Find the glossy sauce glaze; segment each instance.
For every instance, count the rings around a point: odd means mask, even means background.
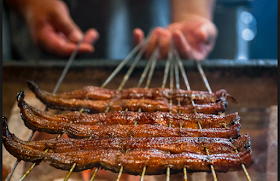
[[[56,139],[36,141],[22,141],[9,132],[6,120],[3,120],[3,139],[5,148],[13,155],[20,160],[30,161],[35,163],[44,160],[50,161],[52,166],[65,170],[70,170],[73,163],[77,163],[74,171],[80,171],[98,166],[118,173],[121,166],[124,166],[124,172],[137,175],[141,174],[143,167],[147,166],[146,174],[152,175],[165,173],[167,167],[170,167],[173,173],[181,172],[185,166],[190,172],[201,171],[210,171],[209,163],[214,166],[216,171],[225,172],[241,169],[241,163],[248,167],[252,162],[250,144],[250,137],[246,135],[237,139],[209,138],[192,138],[188,137],[176,138],[129,138],[121,139],[117,138],[103,139]],[[209,156],[203,154],[205,146],[212,148]],[[49,152],[44,152],[45,149],[49,149]],[[236,148],[239,152],[235,153]]]

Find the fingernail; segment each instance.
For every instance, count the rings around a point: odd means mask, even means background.
[[[83,34],[82,33],[78,31],[73,31],[75,32],[71,33],[70,38],[69,36],[70,41],[77,42],[78,42],[83,38]]]

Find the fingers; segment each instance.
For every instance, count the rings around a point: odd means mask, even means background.
[[[159,48],[159,55],[158,59],[163,59],[167,58],[170,45],[171,39],[172,38],[171,33],[168,29],[163,29],[165,28],[158,27],[153,30],[149,38],[145,52],[145,57],[148,58],[151,56],[157,47]]]
[[[168,56],[168,54],[170,46],[172,35],[170,31],[166,29],[163,29],[160,34],[158,45],[160,53],[160,58],[166,59]]]
[[[135,46],[141,42],[144,38],[144,33],[141,29],[137,28],[135,30],[134,28],[133,34],[133,38],[134,46]]]
[[[43,28],[37,31],[37,36],[39,37],[37,42],[40,47],[46,51],[61,57],[69,57],[76,48],[77,44],[70,41],[60,34],[53,30],[52,26],[46,24]],[[91,44],[83,42],[80,46],[79,51],[79,53],[86,52],[93,52],[94,50],[93,46]]]
[[[169,48],[170,50],[171,39],[175,37],[176,41],[175,42],[175,46],[178,50],[179,54],[183,55],[183,58],[189,58],[190,47],[181,31],[176,33],[174,37],[172,32],[171,34],[171,30],[158,27],[153,30],[148,40],[144,54],[145,58],[149,59],[154,52],[157,47],[159,48],[159,54],[158,59],[166,59],[168,56]],[[143,31],[139,29],[135,29],[134,32],[134,41],[136,44],[140,42],[144,37]]]
[[[57,7],[50,13],[50,20],[53,24],[59,31],[63,32],[68,39],[73,42],[76,43],[83,38],[83,34],[79,27],[76,24],[72,19],[69,14],[68,9],[65,3],[61,1],[58,1]]]
[[[206,44],[211,44],[215,43],[216,38],[218,33],[218,31],[215,25],[211,22],[210,22],[208,23],[207,23],[203,25],[199,28],[198,29],[195,34],[195,35],[200,42],[204,42]]]
[[[52,23],[53,23],[56,28],[58,28],[58,30],[64,33],[67,38],[71,41],[77,43],[81,38],[82,40],[83,35],[82,31],[79,28],[73,21],[73,20],[66,16],[59,14]]]
[[[95,29],[89,29],[85,34],[83,42],[86,43],[90,44],[94,44],[98,39],[99,38],[99,34],[97,30]]]
[[[164,28],[155,28],[152,32],[149,38],[146,46],[146,50],[145,50],[144,54],[146,58],[150,58],[153,53],[155,50],[158,44],[158,41],[160,36],[161,30]]]
[[[190,58],[194,58],[192,57],[191,56],[191,51],[192,49],[190,45],[187,41],[186,38],[180,30],[174,30],[174,32],[172,32],[172,36],[174,43],[174,45],[181,57],[182,58],[188,59]]]
[[[195,48],[196,48],[194,52],[196,59],[201,60],[205,59],[207,55],[211,52],[214,47],[218,31],[217,30],[216,26],[211,22],[210,22],[203,25],[199,28],[198,29],[195,34],[196,39],[196,43]]]
[[[168,29],[161,28],[159,27],[154,29],[151,34],[147,43],[145,52],[144,53],[145,58],[150,58],[153,53],[158,46],[159,50],[159,59],[163,58],[164,59],[168,58],[168,53],[171,43],[171,39],[173,39],[174,45],[180,55],[182,59],[194,59],[201,60],[205,59],[209,52],[213,49],[217,35],[217,29],[215,25],[210,21],[200,23],[199,25],[194,25],[191,23],[175,23],[169,26]],[[138,29],[135,29],[133,39],[134,37],[134,43],[137,44],[144,38],[144,34],[142,30]]]

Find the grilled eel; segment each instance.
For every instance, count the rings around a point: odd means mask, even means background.
[[[68,137],[73,138],[90,138],[88,137],[96,138],[100,138],[123,137],[171,137],[205,137],[236,138],[239,136],[240,124],[235,124],[226,129],[224,128],[199,129],[181,128],[171,128],[163,126],[149,125],[109,125],[111,126],[105,125],[90,125],[74,124],[68,123],[59,128],[49,127],[45,127],[40,129],[49,133],[58,134],[65,133]],[[38,130],[38,127],[33,127],[27,123],[27,127],[29,127],[34,130]]]
[[[134,125],[136,121],[138,125],[139,124],[145,124],[156,125],[169,126],[171,123],[171,127],[176,127],[187,128],[198,129],[198,120],[200,124],[202,129],[206,128],[221,128],[228,127],[237,123],[240,119],[238,113],[229,114],[225,116],[208,114],[178,114],[166,112],[155,112],[151,113],[145,112],[117,111],[106,113],[92,114],[88,114],[77,112],[72,112],[65,114],[61,114],[57,115],[47,112],[38,110],[31,106],[27,104],[24,100],[25,93],[22,90],[17,97],[18,105],[20,109],[22,119],[25,121],[29,128],[34,127],[56,127],[61,128],[68,123],[76,124],[95,125],[110,125],[115,124],[130,125]],[[44,129],[40,129],[38,130],[44,131]],[[31,124],[32,126],[28,126]]]
[[[66,114],[56,115],[46,112],[39,111],[25,103],[23,99],[25,94],[22,91],[18,96],[18,104],[21,110],[21,115],[26,126],[30,129],[38,131],[42,131],[53,134],[59,134],[66,133],[69,137],[76,138],[83,138],[92,137],[96,138],[117,137],[127,137],[131,136],[136,137],[165,136],[174,136],[178,137],[183,136],[189,136],[194,137],[198,136],[213,137],[221,137],[226,138],[230,137],[234,138],[238,137],[240,128],[239,117],[237,113],[224,116],[211,115],[197,114],[189,115],[188,119],[184,114],[177,115],[172,113],[165,113],[161,112],[153,113],[125,112],[117,112],[103,113],[88,115],[77,112],[73,112]],[[201,125],[204,129],[198,129],[198,120]],[[172,123],[173,128],[167,127],[168,123]],[[181,121],[182,123],[182,128],[179,128]],[[138,119],[134,115],[140,115]],[[134,125],[136,120],[138,125]],[[216,117],[217,121],[213,121]]]
[[[205,91],[189,91],[181,89],[177,89],[173,90],[166,88],[149,88],[151,89],[143,88],[132,88],[120,90],[111,90],[103,88],[92,86],[87,86],[80,89],[69,92],[59,93],[53,94],[41,89],[32,81],[28,81],[28,86],[34,93],[44,95],[52,99],[60,99],[58,98],[67,99],[77,99],[82,100],[86,99],[99,100],[106,100],[135,99],[142,99],[142,98],[154,100],[164,100],[168,102],[171,99],[175,105],[179,100],[182,106],[187,105],[193,104],[190,102],[193,97],[194,103],[199,104],[211,103],[218,102],[222,98],[228,99],[235,103],[238,103],[237,100],[227,93],[226,90],[222,89],[214,93],[210,93]]]
[[[219,101],[214,103],[210,103],[190,105],[181,106],[169,104],[167,101],[156,100],[144,99],[135,99],[103,100],[87,100],[89,99],[84,100],[76,99],[58,98],[55,96],[53,96],[45,91],[43,91],[37,86],[30,86],[30,88],[35,94],[38,99],[39,99],[50,108],[65,110],[69,110],[76,111],[83,109],[91,113],[101,112],[105,112],[109,106],[110,110],[123,111],[127,109],[130,111],[138,111],[140,107],[142,112],[153,112],[157,111],[178,113],[180,111],[183,113],[194,113],[195,109],[198,113],[213,114],[218,114],[218,112],[224,112],[227,106],[228,102],[225,97],[221,97]],[[32,83],[28,85],[33,85]]]
[[[64,133],[73,138],[86,138],[90,137],[97,138],[120,137],[157,137],[162,136],[166,137],[170,136],[179,137],[183,136],[196,137],[204,136],[205,137],[217,137],[228,138],[230,137],[235,138],[239,136],[240,127],[239,119],[230,121],[229,120],[227,128],[216,127],[212,128],[202,129],[198,129],[198,121],[205,127],[212,118],[223,116],[208,115],[199,114],[197,115],[192,115],[194,119],[185,121],[185,128],[173,127],[168,127],[161,124],[157,124],[155,119],[153,119],[152,115],[162,114],[160,113],[162,112],[154,113],[119,112],[101,113],[96,115],[111,115],[104,119],[113,119],[101,124],[94,120],[95,115],[88,115],[76,112],[60,115],[53,115],[50,113],[34,111],[35,109],[27,105],[23,100],[23,93],[18,95],[19,106],[21,110],[21,115],[26,126],[30,129],[38,131],[42,131],[53,134],[60,134]],[[137,114],[146,116],[142,119],[136,119],[138,125],[133,124],[135,120],[133,116],[129,122],[122,117],[125,114],[130,114]],[[89,117],[88,121],[82,120],[80,123],[79,119],[71,121],[76,118],[71,116],[72,115]],[[143,124],[150,113],[151,124]],[[228,116],[229,119],[233,118],[234,114]],[[115,115],[121,115],[118,119],[118,117],[111,118]],[[67,118],[68,114],[71,117],[70,122]],[[171,113],[167,113],[164,115],[172,115]],[[118,122],[120,117],[123,121]],[[207,122],[207,115],[210,119]],[[88,123],[92,120],[93,124]],[[181,117],[178,114],[176,118]],[[33,113],[29,111],[33,109]],[[160,117],[158,121],[162,121]],[[120,123],[124,121],[124,125]],[[205,119],[199,119],[204,117]],[[175,121],[171,123],[177,123]]]
[[[20,140],[14,135],[10,133],[5,118],[3,124],[3,140],[5,148],[14,156],[20,160],[28,161],[36,163],[43,161],[50,161],[52,166],[65,170],[70,170],[73,164],[76,163],[75,171],[81,171],[95,167],[99,167],[110,170],[114,172],[119,172],[120,167],[123,166],[123,172],[130,174],[137,175],[141,174],[143,167],[146,166],[146,174],[151,175],[162,174],[166,173],[167,166],[171,169],[171,174],[181,172],[185,166],[189,172],[205,171],[210,172],[210,164],[214,165],[215,171],[224,172],[242,169],[241,164],[243,164],[247,167],[251,165],[252,161],[250,145],[250,137],[247,135],[241,136],[237,139],[209,138],[174,137],[136,138],[124,138],[96,139],[65,139],[57,138],[48,140],[32,141],[24,141]],[[210,156],[205,155],[205,146],[210,150]],[[48,152],[44,151],[48,148]],[[238,150],[237,154],[234,150]]]

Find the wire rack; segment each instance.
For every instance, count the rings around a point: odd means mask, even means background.
[[[191,89],[182,61],[177,51],[171,41],[171,45],[168,53],[168,57],[165,66],[163,79],[161,88],[165,88],[168,83],[166,82],[169,76],[169,87],[171,90],[175,89],[180,89],[180,73],[186,87],[190,91]],[[149,38],[149,34],[146,39],[141,41],[127,56],[116,68],[101,86],[103,88],[113,79],[129,60],[134,59],[126,74],[124,76],[117,90],[122,90],[125,84],[128,80],[135,67],[139,62],[146,48],[146,47]],[[153,75],[156,65],[159,54],[159,50],[157,47],[147,62],[147,63],[140,77],[138,82],[137,87],[140,88],[146,78],[145,88],[149,88]],[[56,93],[75,57],[82,41],[82,39],[78,44],[76,50],[72,54],[69,59],[54,89],[53,93]],[[213,93],[200,63],[192,54],[192,56],[203,81],[209,93]],[[22,176],[19,180],[21,181],[25,179],[28,174],[32,171],[36,164],[34,163]],[[9,181],[11,178],[18,164],[17,160],[11,171],[7,177],[5,181]],[[209,162],[210,167],[213,178],[214,181],[218,181],[217,180],[215,169],[213,165]],[[65,181],[69,179],[71,174],[76,167],[76,163],[74,163],[68,173],[64,180]],[[246,177],[248,181],[251,181],[250,177],[246,169],[244,164],[241,164]],[[146,170],[146,165],[142,170],[140,181],[144,181],[145,174]],[[184,181],[188,181],[187,174],[188,170],[184,166],[183,170],[184,176]],[[166,176],[166,181],[170,181],[170,169],[171,168],[167,167]],[[118,176],[115,180],[119,181],[123,171],[123,166],[121,166],[119,172]],[[99,168],[97,167],[89,181],[93,181],[97,173]],[[208,148],[204,148],[205,154],[209,156],[209,152]],[[35,131],[33,131],[28,140],[29,142],[33,136]],[[191,96],[191,100],[193,107],[195,104],[193,98]],[[200,121],[197,122],[199,129],[201,129]],[[105,113],[110,111],[110,107],[107,107]],[[169,102],[172,106],[173,103],[171,98]],[[197,114],[197,112],[194,108],[194,114]],[[141,108],[139,108],[138,112],[141,112]],[[171,123],[169,123],[169,127],[172,127]],[[180,101],[178,101],[178,105],[180,105]],[[48,152],[47,148],[44,152]],[[235,149],[236,153],[239,152]],[[128,109],[124,110],[128,112]],[[80,112],[84,112],[81,109]],[[58,137],[62,136],[60,134]],[[134,123],[137,124],[137,121]],[[182,128],[182,125],[179,126]],[[47,106],[45,110],[47,110]]]

